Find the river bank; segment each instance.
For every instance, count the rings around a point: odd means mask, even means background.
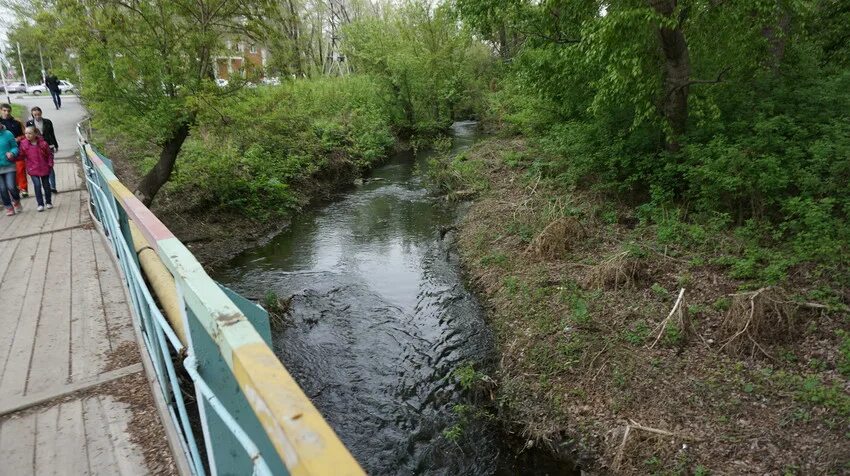
[[[518,422],[528,440],[550,448],[595,474],[838,474],[850,469],[850,394],[850,350],[846,301],[828,305],[800,300],[822,285],[802,271],[781,286],[747,289],[747,283],[730,278],[728,268],[681,237],[661,246],[658,226],[642,223],[631,208],[591,193],[559,189],[533,168],[534,151],[522,138],[492,138],[435,169],[454,189],[478,195],[458,229],[461,261],[485,308],[499,348],[498,397],[501,420]],[[711,240],[734,241],[734,236],[716,235]]]
[[[297,192],[300,198],[298,209],[274,215],[265,219],[260,219],[230,210],[220,209],[210,211],[201,209],[190,199],[186,198],[184,189],[176,189],[167,185],[161,191],[151,210],[192,252],[205,267],[214,268],[246,250],[266,244],[290,225],[291,216],[302,210],[329,201],[363,179],[371,169],[381,164],[382,160],[378,160],[366,167],[347,157],[337,155],[326,161],[319,170],[299,182]],[[117,177],[132,191],[141,178],[137,163],[125,157],[123,145],[116,143],[107,143],[104,147],[105,155],[112,159]],[[400,151],[409,150],[410,144],[399,140],[383,160]]]
[[[603,474],[795,474],[841,472],[845,469],[850,402],[847,392],[847,313],[814,302],[797,304],[789,296],[816,288],[818,284],[793,281],[784,288],[746,290],[725,268],[685,245],[658,245],[658,228],[642,224],[631,209],[589,194],[566,193],[539,176],[530,164],[533,152],[522,139],[490,138],[469,150],[442,171],[451,177],[454,197],[477,196],[455,233],[462,264],[487,311],[487,322],[494,332],[498,364],[494,373],[489,366],[469,368],[470,381],[497,381],[495,414],[510,434],[530,448],[547,450],[566,463],[575,461],[588,472]],[[170,196],[166,187],[154,211],[208,265],[220,264],[242,251],[269,241],[289,224],[288,220],[258,221],[231,214],[200,214]],[[316,175],[311,196],[314,204],[354,184],[359,174],[343,162],[331,173]],[[306,293],[295,302],[308,312],[323,300],[323,294]],[[457,424],[442,430],[452,438],[471,438],[474,425],[461,432]],[[119,178],[133,184],[132,172],[116,160]],[[317,323],[306,313],[304,329],[312,329]],[[382,229],[388,223],[380,221],[362,229]],[[785,324],[779,337],[768,328]],[[326,387],[314,382],[318,396]],[[753,317],[755,332],[746,330]]]

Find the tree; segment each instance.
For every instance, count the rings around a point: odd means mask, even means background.
[[[82,70],[82,97],[93,114],[94,123],[105,131],[153,145],[159,150],[155,164],[144,176],[134,191],[143,203],[150,205],[161,187],[168,181],[182,146],[196,120],[199,107],[213,102],[218,97],[232,93],[239,85],[226,89],[217,88],[212,81],[215,55],[221,50],[226,39],[256,38],[258,32],[246,18],[269,6],[266,1],[194,0],[88,0],[82,1],[58,0],[56,12],[66,37],[75,39],[73,47],[79,51]]]
[[[468,32],[459,27],[455,13],[447,4],[435,6],[423,1],[406,1],[396,6],[386,5],[380,15],[364,17],[352,22],[343,30],[343,42],[345,54],[353,68],[360,73],[366,73],[388,84],[403,119],[394,122],[404,124],[402,135],[418,132],[427,134],[444,128],[451,123],[458,111],[474,109],[468,105],[483,88],[481,70],[489,61],[489,54],[480,42],[474,40]]]
[[[677,152],[688,128],[691,91],[698,85],[717,84],[727,80],[746,78],[766,64],[765,57],[771,57],[781,62],[782,40],[788,33],[788,26],[799,4],[774,0],[755,0],[751,2],[726,2],[719,0],[575,0],[552,0],[541,2],[530,0],[457,0],[462,19],[491,39],[500,28],[513,32],[517,51],[512,72],[533,94],[555,101],[589,101],[585,103],[554,104],[550,107],[577,118],[589,114],[617,122],[626,114],[632,118],[626,125],[631,130],[651,123],[664,137],[663,144],[668,152]]]

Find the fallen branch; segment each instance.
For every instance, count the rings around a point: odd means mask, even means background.
[[[676,437],[680,437],[680,436],[668,431],[650,427],[647,427],[639,424],[633,420],[630,419],[629,421],[632,428],[653,433],[666,436]]]
[[[632,426],[627,424],[624,433],[622,441],[614,462],[614,471],[615,473],[619,472],[622,459],[626,445]]]
[[[652,349],[658,342],[661,338],[671,317],[675,314],[678,309],[681,315],[680,305],[682,301],[685,292],[685,288],[681,288],[676,301],[673,307],[667,317],[661,322],[660,327],[661,327],[655,340],[649,348]]]
[[[677,434],[669,431],[642,425],[631,419],[629,419],[625,429],[621,443],[614,461],[613,468],[615,473],[619,472],[628,439],[631,433],[631,430],[639,430],[659,435],[694,441],[698,438]]]

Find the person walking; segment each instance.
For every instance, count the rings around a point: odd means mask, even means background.
[[[12,133],[16,140],[19,142],[24,138],[24,127],[22,123],[11,115],[11,105],[7,104],[0,104],[0,124],[3,124],[8,131]],[[16,173],[17,187],[22,197],[28,197],[28,185],[26,176],[25,167],[21,161],[16,166]]]
[[[25,128],[25,139],[20,142],[19,147],[20,152],[17,160],[25,162],[27,171],[33,182],[35,195],[37,203],[37,211],[41,212],[46,208],[53,209],[51,191],[49,185],[49,176],[54,164],[53,152],[50,147],[34,126],[30,126]]]
[[[16,169],[15,163],[19,150],[18,143],[12,133],[6,129],[4,125],[0,122],[0,200],[5,208],[7,216],[11,216],[22,210],[19,196],[15,181]]]
[[[61,92],[58,78],[54,75],[52,75],[48,72],[46,72],[45,77],[45,84],[46,88],[50,91],[54,104],[57,110],[61,108]]]
[[[25,127],[33,126],[37,128],[41,135],[50,147],[54,155],[58,148],[58,144],[53,126],[52,121],[43,117],[43,113],[40,107],[36,106],[31,109],[31,119],[26,122]],[[50,191],[54,194],[58,193],[56,185],[56,173],[52,167],[49,178]]]

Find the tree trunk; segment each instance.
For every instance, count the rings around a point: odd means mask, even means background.
[[[293,57],[292,59],[294,71],[297,77],[301,78],[305,76],[303,63],[302,62],[301,39],[301,23],[299,14],[296,6],[294,0],[287,1],[289,20],[291,25],[289,38],[293,46]]]
[[[188,135],[190,125],[188,121],[184,121],[174,130],[171,136],[164,144],[158,161],[154,167],[145,175],[139,184],[135,192],[136,197],[140,199],[145,206],[150,206],[159,190],[169,179],[174,167],[175,162],[184,142]]]
[[[780,67],[784,59],[788,36],[790,35],[791,20],[791,16],[789,12],[783,8],[780,13],[775,26],[771,26],[765,27],[762,31],[762,35],[767,39],[771,53],[770,64],[771,71],[775,74],[779,74]]]
[[[669,137],[666,143],[667,151],[675,152],[680,149],[679,138],[685,133],[688,115],[688,101],[690,74],[690,68],[689,52],[684,33],[679,22],[675,28],[662,27],[658,29],[659,42],[664,56],[662,111],[669,128]],[[650,0],[650,6],[657,12],[668,17],[672,16],[676,8],[677,0]]]
[[[503,62],[507,62],[510,58],[510,49],[509,49],[507,33],[505,25],[501,24],[498,31],[499,41],[499,54]]]

